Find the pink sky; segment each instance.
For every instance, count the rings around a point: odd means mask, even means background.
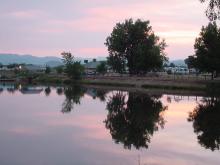
[[[30,54],[38,56],[60,56],[61,51],[71,51],[76,57],[95,57],[108,55],[107,49],[104,44],[106,38],[111,32],[117,22],[121,22],[129,18],[146,20],[150,20],[154,32],[162,38],[164,38],[169,46],[166,50],[167,54],[170,59],[182,59],[194,53],[193,46],[195,39],[198,35],[202,26],[207,25],[208,21],[204,13],[206,6],[197,0],[136,0],[86,0],[67,0],[63,1],[57,0],[18,0],[8,0],[6,1],[0,0],[0,20],[2,23],[0,27],[0,53],[9,53]]]

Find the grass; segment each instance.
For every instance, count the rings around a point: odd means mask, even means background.
[[[190,82],[186,84],[175,84],[175,82],[169,84],[165,84],[159,83],[155,80],[155,82],[151,82],[151,84],[141,84],[138,85],[136,81],[132,82],[125,82],[118,80],[114,81],[110,80],[106,81],[98,80],[84,80],[86,79],[79,80],[63,79],[46,75],[41,75],[34,81],[41,83],[62,84],[79,84],[98,85],[102,86],[121,87],[133,87],[149,89],[153,89],[170,90],[181,90],[200,91],[207,91],[207,90],[212,93],[214,91],[217,89],[220,89],[220,83],[214,83],[199,84],[201,83],[195,84],[190,84]],[[157,84],[154,83],[157,82]],[[212,89],[214,88],[215,90]]]

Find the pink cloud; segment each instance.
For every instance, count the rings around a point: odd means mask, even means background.
[[[33,135],[38,135],[39,133],[39,131],[37,131],[31,128],[23,127],[15,127],[17,128],[13,128],[9,130],[8,131],[12,133],[24,135],[30,135],[28,136]]]
[[[34,19],[39,18],[43,16],[45,17],[45,12],[38,10],[26,10],[22,11],[23,10],[19,11],[15,11],[10,13],[9,15],[14,18],[21,19]]]

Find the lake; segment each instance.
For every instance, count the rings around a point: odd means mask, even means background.
[[[35,86],[26,86],[10,84],[1,84],[0,89],[0,165],[95,165],[216,165],[220,164],[220,154],[219,150],[220,144],[220,99],[215,97],[170,95],[164,94],[152,94],[97,88],[74,86],[65,87]]]

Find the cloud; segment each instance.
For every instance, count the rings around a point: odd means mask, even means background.
[[[9,16],[13,17],[11,18],[20,19],[26,19],[24,20],[29,19],[35,19],[45,17],[46,14],[44,14],[46,13],[39,10],[25,10],[23,11],[14,11],[10,13],[9,12]]]
[[[169,46],[167,50],[169,56],[173,58],[185,57],[193,53],[193,45],[195,37],[198,35],[202,25],[206,25],[208,21],[204,15],[205,7],[198,1],[187,0],[183,1],[169,0],[125,0],[120,1],[112,0],[86,0],[76,1],[68,0],[62,3],[57,0],[52,1],[50,0],[46,1],[40,0],[36,2],[27,2],[23,1],[19,3],[15,1],[9,0],[0,9],[0,21],[5,22],[0,28],[1,39],[0,39],[1,49],[14,51],[19,50],[23,52],[31,51],[27,54],[42,55],[54,55],[60,50],[69,50],[74,51],[73,54],[77,54],[84,57],[91,56],[106,55],[107,53],[104,44],[106,38],[111,32],[116,23],[131,18],[135,19],[140,18],[143,20],[149,20],[152,27],[156,34],[163,38],[165,38]],[[174,54],[179,51],[183,55]]]

